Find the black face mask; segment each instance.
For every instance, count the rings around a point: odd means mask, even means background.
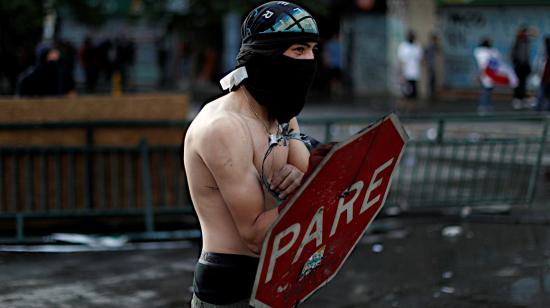
[[[256,100],[260,104],[266,107],[270,116],[274,117],[279,123],[288,123],[290,119],[298,115],[304,107],[306,96],[314,77],[316,70],[316,59],[309,60],[295,59],[282,55],[274,57],[258,56],[246,62],[246,66],[248,77],[244,82],[246,88]]]

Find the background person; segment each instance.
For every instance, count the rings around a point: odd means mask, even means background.
[[[330,96],[342,96],[342,66],[343,68],[342,47],[338,31],[330,39],[326,41],[323,47],[323,60],[326,67],[327,71],[329,86]]]
[[[95,93],[97,88],[97,84],[99,76],[99,65],[98,52],[96,47],[93,41],[91,36],[86,36],[79,51],[79,55],[80,63],[84,71],[85,75],[85,81],[86,89],[87,93]]]
[[[427,69],[428,75],[428,79],[429,93],[431,100],[435,97],[437,82],[437,73],[436,69],[437,63],[437,58],[439,54],[441,49],[438,35],[434,33],[430,34],[430,39],[424,50],[424,57]]]
[[[480,40],[479,46],[474,49],[474,55],[479,72],[479,77],[482,89],[479,100],[478,109],[478,113],[485,114],[493,110],[492,101],[492,93],[495,86],[502,86],[517,87],[518,81],[514,72],[503,62],[500,53],[496,49],[492,47],[492,43],[490,38],[485,37]]]
[[[64,81],[62,69],[60,62],[60,54],[59,50],[48,44],[40,44],[37,49],[37,57],[36,64],[25,71],[19,76],[17,90],[17,94],[20,96],[57,96],[64,95]]]
[[[550,36],[546,36],[544,42],[545,52],[545,56],[542,67],[540,86],[537,104],[535,109],[539,111],[545,110],[550,111]]]
[[[416,37],[414,31],[409,31],[406,41],[400,43],[398,49],[399,71],[402,89],[402,94],[405,99],[404,106],[406,110],[413,111],[416,107],[416,102],[418,94],[418,81],[420,77],[420,64],[423,52],[421,46],[416,43]]]
[[[512,104],[514,109],[520,109],[528,106],[527,93],[527,77],[531,74],[530,53],[530,47],[529,36],[532,35],[529,31],[528,27],[522,26],[517,32],[511,53],[511,57],[515,73],[518,79],[518,83],[514,90]]]

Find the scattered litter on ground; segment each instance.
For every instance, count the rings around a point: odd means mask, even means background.
[[[390,232],[387,234],[387,238],[392,239],[402,239],[407,237],[409,233],[407,230],[401,229],[399,230],[394,230]]]
[[[398,206],[390,206],[385,208],[384,213],[389,216],[396,216],[400,214],[401,212],[401,208]]]
[[[430,127],[426,132],[426,136],[428,140],[436,140],[437,136],[438,136],[438,132],[437,128],[433,127]]]
[[[77,244],[81,244],[96,248],[116,248],[121,247],[126,244],[129,240],[127,236],[97,236],[81,234],[69,233],[56,233],[46,238],[50,241],[54,241],[70,243]]]
[[[504,267],[496,272],[496,276],[501,277],[510,277],[517,276],[519,273],[519,269],[516,267]]]
[[[456,291],[457,290],[453,287],[448,286],[445,286],[441,287],[440,291],[443,293],[448,294],[454,294]]]
[[[454,275],[455,274],[451,271],[444,271],[446,272],[442,273],[442,278],[445,279],[451,279]]]
[[[383,245],[379,243],[377,243],[372,245],[372,251],[375,253],[381,253],[384,249]]]
[[[471,215],[472,211],[472,208],[470,206],[466,206],[462,208],[460,212],[460,216],[463,218],[465,218]]]
[[[508,213],[511,211],[512,207],[511,205],[505,204],[499,204],[497,205],[476,206],[475,209],[475,213],[490,214],[503,214]]]
[[[452,238],[455,237],[460,236],[463,232],[463,228],[460,226],[446,226],[448,227],[444,227],[441,232],[444,237]]]

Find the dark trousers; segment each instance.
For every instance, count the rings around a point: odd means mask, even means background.
[[[538,111],[544,111],[542,110],[550,111],[550,83],[546,83],[548,84],[541,84],[539,91],[538,101],[537,102],[537,106],[534,108]]]
[[[527,78],[529,75],[531,71],[530,66],[527,64],[519,64],[514,67],[518,80],[518,85],[514,90],[514,98],[521,99],[527,98],[526,97],[526,92]]]

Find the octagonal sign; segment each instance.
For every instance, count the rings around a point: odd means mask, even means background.
[[[292,196],[268,232],[264,241],[255,283],[250,304],[256,307],[293,307],[304,300],[334,277],[382,207],[388,194],[391,178],[402,155],[408,137],[396,116],[391,114],[345,141],[334,146],[303,184],[298,192]]]

